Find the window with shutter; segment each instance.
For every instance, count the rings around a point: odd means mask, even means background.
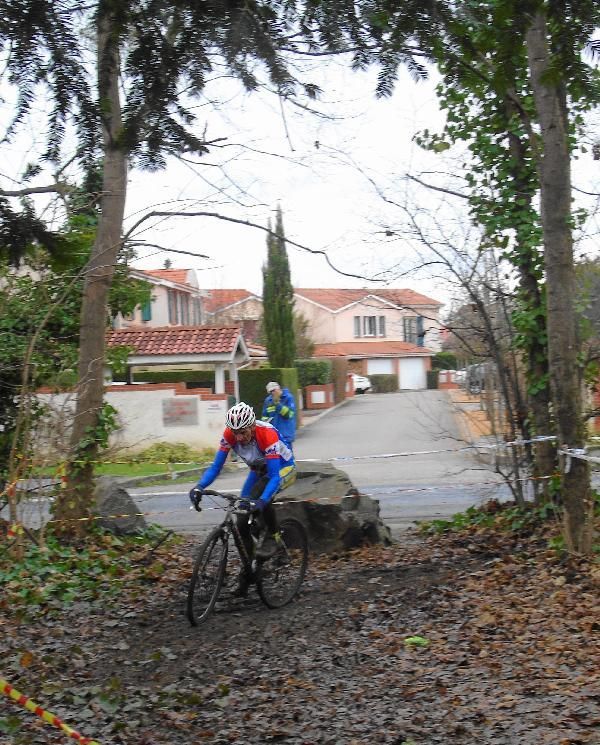
[[[364,326],[364,336],[376,336],[376,320],[377,320],[376,316],[363,316]]]

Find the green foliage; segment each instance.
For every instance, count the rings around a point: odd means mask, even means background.
[[[193,449],[186,443],[178,443],[158,442],[142,451],[131,458],[132,462],[167,463],[193,463],[203,459],[206,455]]]
[[[57,250],[61,240],[58,235],[48,230],[42,221],[36,217],[32,205],[26,201],[20,212],[13,211],[6,198],[0,197],[0,262],[6,262],[17,267],[25,257],[33,252],[36,246],[41,246],[52,252]]]
[[[464,512],[458,513],[448,520],[439,519],[423,522],[419,526],[421,531],[432,534],[442,534],[456,532],[472,531],[476,529],[489,529],[513,533],[525,533],[529,534],[540,530],[547,524],[558,525],[561,517],[561,509],[550,501],[540,506],[528,505],[522,508],[510,503],[501,503],[493,499],[481,507],[470,507]]]
[[[309,335],[310,323],[301,313],[294,312],[293,318],[294,320],[294,334],[296,345],[296,355],[302,359],[307,359],[313,356],[315,345]]]
[[[113,376],[124,377],[127,371],[127,360],[134,348],[123,345],[108,348],[106,354],[106,359],[108,367],[111,369]]]
[[[98,450],[104,450],[108,448],[110,435],[118,429],[117,410],[111,405],[106,402],[104,402],[97,416],[95,425],[86,428],[84,436],[78,442],[72,461],[72,466],[74,470],[81,470],[94,465],[96,460]]]
[[[156,568],[149,564],[144,566],[138,563],[142,554],[165,535],[165,530],[153,526],[138,536],[119,537],[94,529],[85,543],[77,545],[63,545],[51,532],[46,538],[46,545],[42,548],[32,543],[25,544],[25,555],[21,561],[16,561],[6,542],[0,542],[0,583],[4,589],[0,601],[0,609],[4,612],[16,613],[26,618],[41,613],[48,614],[66,604],[77,602],[92,602],[118,596],[128,582],[151,577]]]
[[[393,374],[373,374],[368,376],[371,382],[374,393],[380,393],[395,392],[399,390],[398,383],[398,376]]]
[[[458,364],[456,355],[451,352],[437,352],[432,359],[432,370],[454,370],[458,369]]]
[[[267,239],[267,262],[263,269],[263,330],[270,364],[274,367],[289,368],[293,366],[296,353],[294,322],[294,300],[287,254],[281,208],[278,207],[274,232],[270,232]]]
[[[134,377],[135,381],[153,383],[171,383],[182,382],[194,384],[195,387],[205,387],[209,389],[214,389],[214,371],[173,370],[171,371],[140,371],[135,373]]]
[[[100,135],[100,116],[106,101],[94,102],[98,80],[105,86],[108,74],[90,73],[87,54],[88,34],[81,34],[82,27],[90,27],[101,21],[110,29],[110,42],[118,46],[123,90],[123,125],[116,144],[142,167],[156,169],[164,167],[168,155],[187,152],[201,155],[209,151],[205,137],[196,135],[192,126],[196,120],[192,107],[183,103],[181,91],[185,90],[186,100],[200,97],[215,67],[221,67],[241,81],[248,91],[256,90],[264,76],[285,97],[303,89],[307,96],[314,97],[320,89],[310,84],[301,85],[280,52],[287,44],[297,13],[294,6],[260,2],[250,4],[142,2],[136,3],[94,3],[84,6],[74,0],[63,0],[58,14],[51,3],[40,3],[35,0],[0,0],[0,45],[11,50],[7,58],[6,79],[20,91],[10,132],[24,121],[35,106],[38,93],[47,101],[48,121],[41,129],[48,132],[46,159],[57,160],[63,142],[66,123],[72,115],[77,122],[78,158],[88,166],[95,161]]]
[[[245,402],[252,406],[258,418],[261,417],[264,400],[267,394],[266,389],[266,384],[271,381],[278,381],[282,388],[288,388],[298,404],[298,380],[296,368],[269,368],[241,369],[238,374],[239,382],[240,400]]]
[[[331,382],[332,378],[332,363],[330,360],[310,359],[299,359],[295,361],[295,366],[298,373],[298,383],[301,388],[311,385],[323,385]]]
[[[428,370],[426,374],[427,380],[427,389],[437,389],[438,387],[439,369],[434,369],[432,370]]]
[[[14,428],[23,373],[23,362],[32,338],[36,337],[27,384],[31,390],[46,385],[58,389],[71,387],[76,381],[79,335],[79,322],[83,289],[83,269],[88,258],[95,235],[95,218],[81,213],[71,219],[67,228],[60,234],[61,252],[52,257],[38,249],[29,255],[28,262],[36,274],[17,275],[6,264],[0,265],[0,387],[0,463],[6,464]],[[128,312],[132,305],[150,297],[150,284],[127,279],[126,267],[122,265],[116,275],[111,292],[111,303],[114,311]]]
[[[0,268],[0,363],[0,465],[0,473],[6,467],[21,399],[24,361],[33,336],[38,335],[31,359],[28,384],[32,389],[45,384],[52,384],[58,375],[76,366],[78,352],[74,343],[78,337],[77,325],[78,307],[73,298],[65,293],[65,283],[63,279],[52,274],[37,281],[28,275],[18,276],[12,273],[6,268]]]

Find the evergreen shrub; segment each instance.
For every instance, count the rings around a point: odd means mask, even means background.
[[[394,374],[370,374],[369,378],[371,382],[374,393],[394,392],[398,391],[398,376]]]
[[[332,382],[332,362],[329,360],[307,359],[300,359],[295,361],[295,368],[298,374],[298,385],[303,388],[309,385],[323,385]]]
[[[454,370],[458,369],[458,362],[455,354],[451,352],[439,352],[432,357],[432,370]]]
[[[346,387],[348,371],[348,359],[339,357],[332,360],[332,372],[334,387],[334,399],[336,404],[345,400],[346,396]]]
[[[427,374],[427,389],[438,389],[439,370],[435,369],[427,371],[426,376]]]
[[[266,389],[266,384],[271,381],[276,381],[284,388],[288,388],[298,406],[298,377],[296,368],[262,368],[244,369],[238,371],[240,399],[253,407],[257,418],[261,417],[264,400],[267,394]]]
[[[133,378],[136,382],[159,383],[172,383],[183,382],[192,384],[196,387],[205,387],[214,390],[214,375],[209,371],[179,370],[173,370],[171,371],[146,371],[134,372]],[[113,378],[116,382],[120,381],[125,382],[125,376],[118,376],[114,375]]]

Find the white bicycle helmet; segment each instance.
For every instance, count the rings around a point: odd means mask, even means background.
[[[228,409],[226,417],[226,425],[232,430],[241,430],[254,424],[256,420],[255,414],[251,406],[243,402],[241,402]]]

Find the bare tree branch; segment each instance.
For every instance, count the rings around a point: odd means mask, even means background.
[[[150,248],[155,248],[160,251],[181,254],[187,255],[208,260],[212,259],[210,256],[189,251],[179,249],[175,249],[167,248],[158,244],[141,241],[137,241],[127,241],[128,245]]]
[[[406,178],[410,180],[414,181],[424,187],[432,190],[437,191],[461,198],[466,200],[469,198],[468,195],[463,194],[447,188],[441,187],[426,183],[417,177],[410,174],[406,174]]]
[[[124,235],[123,240],[127,241],[134,231],[144,222],[154,217],[168,218],[175,217],[209,217],[228,222],[258,229],[275,237],[275,233],[268,228],[250,221],[236,218],[229,217],[216,213],[205,211],[185,212],[151,211],[138,220]],[[325,260],[331,269],[342,276],[369,281],[385,283],[386,279],[371,279],[363,275],[343,271],[334,265],[329,258],[325,250],[318,249],[314,249],[294,241],[286,237],[286,243],[314,255],[321,255]]]
[[[70,192],[74,188],[67,184],[59,182],[50,185],[35,187],[27,187],[17,190],[8,190],[0,189],[0,196],[11,197],[20,197],[34,194],[51,193],[56,193],[62,195]]]

